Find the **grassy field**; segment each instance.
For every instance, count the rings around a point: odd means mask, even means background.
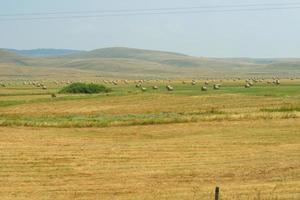
[[[211,82],[206,92],[200,90],[205,81],[198,81],[196,85],[179,81],[148,81],[142,84],[148,89],[144,92],[131,81],[127,84],[121,81],[117,85],[107,84],[113,91],[106,94],[75,95],[57,94],[57,98],[51,98],[51,93],[56,93],[66,84],[56,84],[52,81],[45,81],[46,90],[30,85],[23,85],[23,81],[6,81],[6,87],[0,87],[0,200],[22,199],[57,200],[74,199],[129,199],[213,199],[214,186],[221,186],[221,199],[249,199],[254,200],[300,199],[300,79],[295,80],[281,80],[281,84],[277,86],[263,82],[256,83],[252,88],[244,88],[244,81],[222,80],[217,82],[223,84],[219,90],[213,90]],[[171,84],[175,91],[167,91],[165,86]],[[152,89],[152,85],[158,85],[157,91]]]

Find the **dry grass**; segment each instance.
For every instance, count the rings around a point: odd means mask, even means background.
[[[203,93],[199,90],[201,85],[184,87],[176,83],[174,92],[169,93],[162,89],[155,92],[142,93],[131,84],[127,86],[113,86],[114,92],[108,95],[59,95],[54,100],[47,93],[60,90],[55,86],[48,83],[50,90],[45,91],[18,83],[13,83],[9,87],[0,89],[0,199],[7,200],[18,199],[59,200],[72,199],[76,200],[105,199],[176,199],[213,199],[214,186],[220,186],[222,200],[238,200],[251,199],[255,200],[300,199],[300,115],[298,111],[300,94],[295,91],[296,83],[283,83],[287,90],[277,89],[272,86],[255,90],[238,91],[238,83],[224,82],[221,91],[210,91]],[[90,125],[92,128],[76,128],[76,125]],[[266,93],[273,90],[269,95],[264,95],[264,88]],[[160,83],[160,89],[166,83]],[[279,108],[294,108],[284,110]]]
[[[0,169],[1,184],[0,199],[212,199],[211,192],[216,184],[221,187],[223,199],[254,199],[258,195],[263,199],[299,199],[300,151],[300,122],[297,118],[289,120],[281,120],[245,122],[222,122],[169,125],[142,126],[102,128],[78,129],[21,128],[0,128],[1,146],[0,156],[1,160]]]

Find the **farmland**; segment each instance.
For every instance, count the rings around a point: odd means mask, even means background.
[[[244,88],[245,80],[219,79],[209,81],[207,91],[201,91],[201,87],[205,84],[205,80],[197,80],[194,86],[189,79],[184,85],[181,80],[145,80],[141,85],[147,89],[143,92],[132,79],[126,83],[120,79],[116,84],[107,83],[95,78],[83,82],[93,82],[107,85],[113,91],[101,94],[57,94],[67,84],[52,80],[38,81],[46,85],[47,89],[27,84],[20,80],[5,80],[6,86],[0,88],[0,199],[140,199],[213,199],[214,186],[220,186],[222,199],[300,199],[300,79],[281,79],[280,85],[268,84],[266,80],[255,83],[251,88]],[[221,84],[220,90],[213,90],[213,83]],[[165,85],[171,85],[175,90],[167,91]],[[50,97],[54,92],[57,97]],[[152,89],[154,85],[159,89]]]

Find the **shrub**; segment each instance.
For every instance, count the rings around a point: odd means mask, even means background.
[[[111,91],[112,90],[103,85],[94,84],[92,83],[88,84],[84,83],[73,83],[63,88],[59,93],[83,93],[87,94],[102,93],[106,93]]]

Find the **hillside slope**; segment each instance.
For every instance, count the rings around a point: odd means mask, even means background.
[[[7,64],[20,68],[25,67],[32,67],[32,69],[46,69],[50,71],[60,69],[75,73],[80,72],[83,77],[87,73],[96,76],[122,77],[133,78],[196,78],[209,77],[240,76],[272,76],[276,75],[283,76],[300,76],[300,59],[263,59],[241,58],[199,58],[177,53],[126,48],[118,47],[113,48],[107,48],[84,52],[77,52],[69,55],[45,57],[25,57],[6,51],[0,50],[0,63]]]

